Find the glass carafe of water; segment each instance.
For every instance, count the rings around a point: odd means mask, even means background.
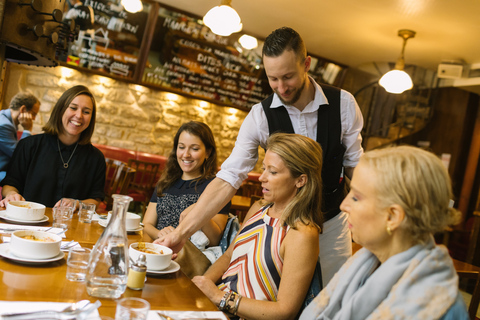
[[[129,260],[128,255],[128,244],[126,228],[126,217],[128,208],[130,203],[133,199],[129,196],[113,194],[113,210],[112,215],[108,224],[92,250],[89,261],[86,277],[86,281],[87,291],[89,295],[102,298],[110,298],[115,299],[120,297],[126,290],[128,267]]]

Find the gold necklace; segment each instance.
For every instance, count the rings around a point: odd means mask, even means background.
[[[62,155],[61,152],[58,137],[57,139],[57,144],[59,153],[63,164],[64,168],[68,168],[68,165],[73,156],[73,155],[75,152],[78,145],[78,142],[77,142],[75,147],[70,157],[66,163],[65,163]]]

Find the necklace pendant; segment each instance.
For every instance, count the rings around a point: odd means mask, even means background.
[[[68,168],[68,163],[64,163],[64,168]]]

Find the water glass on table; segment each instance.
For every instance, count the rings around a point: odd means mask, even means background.
[[[87,248],[72,247],[69,250],[67,261],[67,271],[66,276],[67,280],[74,281],[83,281],[85,280],[91,249]]]
[[[115,316],[115,320],[146,320],[150,308],[150,304],[146,300],[138,298],[123,298],[117,302],[116,312]]]
[[[77,200],[70,198],[62,198],[60,202],[59,208],[60,207],[69,208],[71,217],[73,217],[73,215],[77,208],[78,200]]]
[[[95,214],[96,205],[91,203],[81,202],[80,201],[79,208],[79,221],[85,223],[91,223],[94,212]]]
[[[72,218],[71,211],[71,209],[67,207],[54,207],[52,209],[53,223],[53,227],[56,228],[61,228],[65,230],[68,229],[70,223]]]

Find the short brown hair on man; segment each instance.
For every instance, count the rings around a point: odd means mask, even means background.
[[[27,111],[31,111],[31,110],[35,104],[39,103],[39,101],[33,94],[26,92],[20,92],[15,95],[11,100],[9,108],[13,110],[18,110],[23,106],[25,105]]]

